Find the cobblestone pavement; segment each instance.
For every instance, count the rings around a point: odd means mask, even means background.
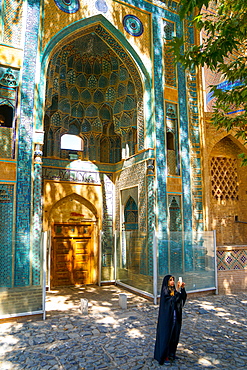
[[[127,309],[121,309],[118,304],[118,293],[125,291],[117,287],[98,288],[93,292],[88,292],[89,306],[88,314],[83,316],[80,310],[78,294],[73,295],[77,298],[47,295],[47,316],[45,321],[8,322],[0,324],[1,345],[0,350],[0,370],[12,369],[73,370],[94,370],[101,369],[142,370],[167,368],[171,370],[218,369],[224,370],[241,369],[247,369],[247,293],[240,293],[236,295],[218,296],[214,295],[196,298],[189,296],[184,309],[182,329],[177,353],[178,359],[173,363],[161,366],[153,359],[153,355],[158,311],[158,306],[142,298],[127,292],[128,300]],[[95,300],[99,291],[98,301]]]

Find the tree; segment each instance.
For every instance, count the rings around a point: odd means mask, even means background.
[[[176,62],[180,62],[185,68],[194,69],[194,68],[207,66],[210,70],[216,73],[220,73],[227,84],[228,88],[224,90],[216,86],[211,86],[211,93],[215,96],[212,118],[212,122],[217,129],[224,128],[228,131],[234,129],[236,133],[236,138],[242,138],[246,146],[247,142],[247,48],[247,0],[217,0],[210,3],[209,0],[180,0],[180,16],[182,20],[188,19],[197,30],[202,31],[205,36],[200,45],[192,45],[186,49],[184,48],[185,40],[176,38],[171,42],[172,49],[175,55]],[[242,153],[243,164],[247,165],[247,157]],[[214,12],[208,12],[211,3],[214,5]],[[238,113],[232,114],[233,110]]]

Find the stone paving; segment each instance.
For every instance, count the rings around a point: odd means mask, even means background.
[[[247,369],[247,293],[242,293],[224,296],[189,297],[184,308],[182,329],[177,353],[178,359],[173,363],[161,366],[153,359],[153,355],[158,311],[158,306],[147,300],[129,293],[118,287],[110,288],[110,294],[107,295],[107,288],[102,289],[102,295],[98,294],[99,302],[95,301],[97,295],[88,293],[89,305],[88,315],[82,315],[77,293],[73,299],[65,298],[58,294],[55,299],[51,295],[47,297],[47,316],[45,321],[8,322],[0,324],[1,341],[0,352],[0,370],[7,370],[12,369],[17,370],[31,369],[54,370],[94,370],[101,369],[142,370],[167,368],[171,370],[218,369],[224,370],[241,369]],[[128,297],[128,304],[127,309],[121,309],[118,304],[118,292],[125,292]],[[94,303],[90,303],[90,296]]]

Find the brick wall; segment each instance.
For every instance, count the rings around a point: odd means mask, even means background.
[[[0,291],[0,317],[6,315],[19,314],[28,312],[41,311],[42,309],[42,287],[41,286],[37,287],[31,287],[19,288],[5,289]]]

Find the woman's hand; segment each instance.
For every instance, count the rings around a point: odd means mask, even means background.
[[[185,287],[185,283],[183,282],[178,281],[177,284],[177,290],[181,289],[179,288],[184,288]]]

